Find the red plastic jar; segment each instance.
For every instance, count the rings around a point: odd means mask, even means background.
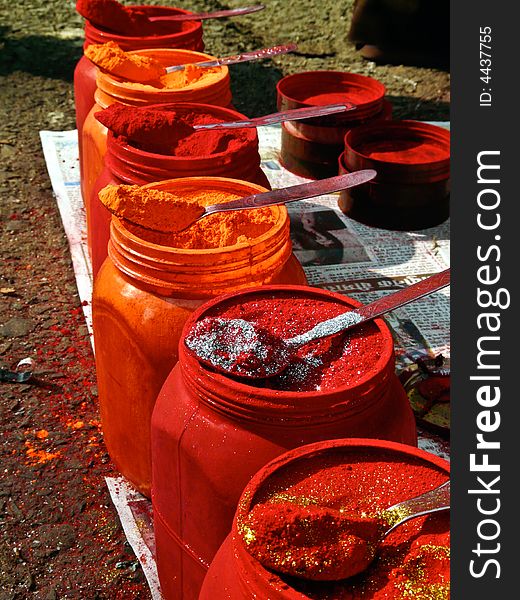
[[[204,51],[202,21],[190,21],[182,23],[157,24],[158,35],[137,37],[123,35],[101,28],[86,20],[84,29],[85,35],[84,49],[92,44],[101,44],[112,41],[118,44],[124,51],[128,51],[155,48],[180,48],[197,51]],[[75,67],[74,76],[74,91],[76,114],[76,124],[80,141],[83,123],[94,103],[94,95],[96,88],[96,75],[97,69],[93,63],[83,55]],[[170,7],[156,6],[136,6],[150,16],[156,16],[172,14],[190,14],[190,11]]]
[[[389,560],[376,560],[367,571],[353,578],[334,583],[318,582],[306,583],[300,579],[283,576],[267,569],[247,552],[240,530],[240,524],[256,503],[267,501],[278,493],[284,493],[283,484],[298,489],[298,479],[312,478],[326,460],[330,465],[351,466],[352,473],[368,460],[378,462],[380,472],[387,471],[389,477],[381,478],[377,491],[363,488],[363,484],[353,480],[353,494],[357,497],[365,490],[366,498],[361,498],[360,505],[377,504],[384,508],[381,495],[391,499],[386,506],[427,491],[443,483],[449,477],[450,467],[447,461],[425,451],[400,444],[369,439],[344,439],[308,445],[286,453],[260,469],[247,485],[241,496],[230,533],[216,555],[205,578],[199,600],[248,600],[259,599],[280,600],[329,600],[333,598],[361,598],[369,600],[386,600],[390,598],[426,597],[419,593],[429,572],[428,564],[420,563],[421,551],[432,556],[436,547],[444,558],[449,557],[449,546],[443,545],[449,538],[449,512],[445,511],[412,520],[400,526],[385,539],[379,551],[380,555],[393,556],[394,565],[389,564]],[[449,579],[432,585],[432,598],[449,598]],[[345,489],[352,475],[347,469],[345,476]],[[395,547],[400,548],[402,563],[397,559]],[[328,506],[338,509],[339,505],[329,501]],[[408,472],[409,478],[402,477],[403,467]],[[406,590],[399,587],[406,582]],[[410,577],[406,581],[406,569]]]
[[[361,127],[349,132],[345,137],[345,149],[339,160],[339,172],[343,173],[369,168],[377,170],[377,176],[373,181],[340,193],[339,207],[348,216],[365,224],[392,230],[420,230],[438,225],[449,217],[450,184],[450,132],[444,128],[423,122],[406,120],[402,121],[387,121]]]
[[[257,237],[219,248],[198,249],[173,247],[156,243],[155,234],[136,233],[136,228],[112,218],[108,256],[94,281],[92,308],[98,394],[104,441],[115,467],[146,496],[150,496],[151,480],[150,421],[155,401],[163,383],[177,361],[177,351],[183,326],[190,314],[204,302],[221,294],[261,285],[307,283],[303,269],[293,253],[289,232],[290,225],[287,210],[283,205],[266,208],[271,214],[270,227]],[[265,191],[261,186],[232,179],[199,177],[168,180],[148,185],[153,188],[180,194],[200,190],[231,193],[244,196]]]
[[[107,255],[107,247],[110,234],[110,226],[111,214],[99,200],[98,195],[99,191],[108,184],[134,184],[141,185],[180,177],[217,176],[242,180],[258,184],[271,190],[269,181],[260,167],[260,156],[258,150],[258,137],[256,129],[243,129],[247,137],[247,141],[237,149],[205,156],[184,156],[178,157],[147,152],[120,140],[109,131],[107,139],[107,151],[104,162],[104,168],[95,185],[86,211],[88,244],[92,263],[93,276],[95,277]],[[149,106],[163,110],[175,110],[178,114],[195,113],[210,114],[221,120],[230,121],[246,119],[246,116],[227,108],[204,104],[188,103],[174,103]]]
[[[415,421],[406,394],[394,372],[394,348],[391,332],[380,318],[370,325],[382,343],[379,358],[354,385],[345,385],[326,391],[297,392],[276,390],[250,386],[205,367],[188,352],[183,340],[195,322],[209,315],[217,315],[228,305],[243,305],[250,300],[267,297],[313,299],[347,307],[359,306],[357,302],[342,295],[315,288],[296,286],[268,286],[239,292],[210,301],[193,313],[187,321],[179,345],[179,360],[161,388],[152,417],[152,495],[158,571],[162,590],[167,600],[178,598],[196,598],[209,564],[229,531],[241,492],[254,473],[267,462],[287,450],[311,442],[348,436],[381,438],[417,445]]]
[[[277,83],[277,100],[279,111],[333,103],[350,102],[356,104],[357,109],[325,117],[283,123],[280,160],[283,166],[295,174],[313,179],[318,179],[337,175],[338,171],[337,161],[344,148],[344,136],[350,130],[363,124],[379,120],[391,118],[392,106],[384,97],[385,93],[384,85],[372,78],[361,75],[337,71],[309,71],[284,77]]]
[[[148,106],[156,104],[184,102],[209,104],[231,108],[232,96],[230,86],[229,68],[221,65],[216,76],[205,81],[196,82],[181,88],[156,88],[146,85],[124,81],[110,74],[99,71],[96,77],[95,103],[84,122],[81,141],[80,166],[81,194],[87,210],[94,185],[103,169],[106,149],[107,128],[95,118],[94,114],[116,102],[132,106]],[[165,66],[213,59],[212,55],[186,50],[158,48],[154,49],[135,51],[135,54],[152,57]]]

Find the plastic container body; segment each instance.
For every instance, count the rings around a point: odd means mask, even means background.
[[[424,492],[443,482],[449,476],[450,466],[447,461],[425,451],[398,444],[368,439],[345,439],[308,445],[285,454],[258,471],[243,491],[234,519],[232,529],[211,564],[200,593],[199,600],[248,600],[268,598],[272,600],[304,600],[311,596],[294,588],[288,580],[267,569],[248,553],[239,532],[239,522],[245,517],[271,480],[285,473],[290,477],[291,469],[306,464],[311,465],[315,461],[341,453],[347,463],[350,454],[355,461],[360,452],[369,452],[386,460],[390,456],[397,462],[419,465],[425,471],[431,473],[431,480],[424,487]],[[355,583],[349,588],[345,579],[345,590],[340,582],[333,590],[323,582],[320,595],[320,582],[313,589],[313,598],[343,598],[357,597]],[[359,595],[368,600],[382,600],[394,596],[379,591],[375,585],[375,591]],[[449,530],[449,513],[439,513],[431,518],[437,519],[440,529]],[[405,499],[399,492],[399,487],[404,482],[397,476],[389,483],[394,485],[396,502]],[[406,592],[411,597],[416,597],[410,585]],[[355,581],[362,581],[363,575],[357,575]],[[417,586],[421,585],[419,578]]]
[[[101,44],[111,41],[115,42],[125,51],[129,51],[153,48],[175,48],[199,51],[204,51],[202,21],[189,21],[182,24],[159,25],[157,35],[136,37],[123,35],[98,27],[89,21],[85,21],[85,37],[84,48],[92,44]],[[93,63],[83,55],[75,67],[74,76],[74,92],[76,115],[76,124],[80,141],[84,121],[94,103],[94,95],[96,88],[96,75],[97,69]],[[137,8],[150,16],[155,16],[171,14],[189,14],[189,11],[176,8],[157,6],[141,6]]]
[[[150,183],[169,179],[193,176],[218,176],[252,182],[270,190],[269,181],[260,167],[260,159],[256,129],[248,129],[246,142],[238,148],[207,156],[188,156],[177,157],[148,152],[120,141],[109,131],[107,141],[107,153],[105,157],[105,167],[95,183],[86,212],[88,244],[91,258],[93,276],[95,277],[107,255],[107,248],[110,235],[110,224],[111,214],[99,200],[98,195],[99,191],[108,184],[144,185]],[[240,113],[226,108],[202,104],[177,103],[173,104],[161,105],[161,108],[175,110],[178,114],[199,112],[212,115],[219,119],[231,121],[247,118]]]
[[[356,384],[322,392],[287,392],[249,386],[205,368],[187,352],[182,339],[179,348],[179,361],[162,387],[152,417],[152,492],[157,565],[162,590],[167,600],[177,598],[196,599],[209,564],[229,531],[240,494],[252,475],[267,462],[289,449],[311,442],[348,436],[390,439],[413,445],[417,443],[415,421],[405,392],[394,373],[394,349],[391,333],[382,320],[375,320],[382,339],[382,349],[378,360]],[[185,331],[215,307],[231,301],[235,305],[266,293],[285,294],[328,301],[351,307],[360,304],[342,295],[310,287],[268,286],[208,302],[191,316],[185,327]]]
[[[385,87],[375,79],[360,75],[337,71],[309,71],[284,77],[277,83],[277,101],[279,110],[286,110],[332,103],[349,102],[356,104],[355,110],[319,118],[283,123],[280,160],[284,167],[296,174],[313,179],[318,179],[338,175],[338,159],[344,148],[344,137],[347,132],[360,125],[383,119],[391,118],[392,107],[390,103],[384,99]]]
[[[339,172],[343,173],[368,168],[376,169],[377,175],[373,182],[340,193],[339,207],[348,216],[365,224],[392,230],[420,230],[438,225],[449,217],[450,184],[450,132],[442,127],[416,121],[389,121],[355,129],[345,136],[345,149],[339,160]]]
[[[84,122],[81,141],[80,167],[82,196],[87,208],[89,199],[96,181],[103,169],[103,161],[106,150],[107,129],[95,119],[94,114],[116,102],[127,105],[138,106],[147,106],[160,103],[185,102],[200,103],[226,107],[231,105],[232,99],[228,67],[220,67],[219,77],[204,83],[195,83],[180,89],[162,89],[125,82],[99,70],[96,77],[97,87],[95,94],[95,104],[91,109]],[[160,48],[136,51],[136,54],[153,57],[165,66],[214,59],[210,55],[191,51]]]
[[[102,426],[107,449],[117,469],[144,494],[149,496],[151,483],[150,422],[155,401],[163,383],[177,361],[177,350],[182,328],[186,319],[203,302],[220,294],[259,285],[277,283],[306,283],[305,273],[293,254],[289,233],[289,219],[285,207],[272,207],[275,222],[268,231],[249,242],[218,249],[199,250],[174,248],[151,243],[133,234],[118,220],[112,219],[109,254],[94,283],[92,306],[97,378]],[[153,187],[169,191],[211,189],[246,195],[266,190],[251,183],[221,178],[188,178],[155,183]]]

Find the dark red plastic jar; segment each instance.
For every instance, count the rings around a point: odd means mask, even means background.
[[[445,128],[422,122],[407,120],[403,121],[387,121],[358,128],[349,132],[345,137],[345,149],[339,160],[339,172],[344,173],[368,168],[377,170],[377,177],[371,182],[340,193],[339,208],[351,218],[372,226],[395,230],[419,230],[438,225],[449,217],[450,184],[450,132]]]
[[[120,35],[111,31],[99,27],[88,21],[85,21],[85,37],[84,48],[91,44],[101,44],[112,41],[118,44],[124,51],[128,51],[155,48],[177,48],[198,51],[204,50],[202,25],[201,21],[189,21],[182,23],[157,24],[157,35],[140,37]],[[83,55],[76,65],[74,73],[74,91],[76,114],[76,123],[80,141],[83,123],[94,103],[94,95],[96,88],[96,73],[97,69],[91,61]],[[171,14],[189,14],[190,11],[170,7],[156,6],[137,6],[149,16],[155,16]]]
[[[370,330],[380,343],[379,357],[373,364],[369,364],[353,385],[345,384],[323,391],[294,392],[250,386],[205,367],[187,351],[183,339],[196,322],[209,315],[214,316],[229,306],[243,306],[248,302],[264,298],[325,302],[344,309],[360,305],[356,301],[336,293],[304,286],[276,286],[253,289],[221,297],[207,303],[194,312],[186,323],[179,344],[179,361],[166,380],[158,396],[152,416],[152,495],[159,578],[166,599],[196,598],[210,562],[229,531],[240,494],[252,475],[267,462],[289,449],[311,442],[344,437],[369,437],[387,439],[417,445],[415,421],[406,395],[394,372],[394,348],[391,332],[380,318],[370,324]],[[320,319],[316,313],[311,317],[295,308],[294,313],[300,315],[310,327]]]
[[[355,473],[360,464],[371,464],[382,473],[387,471],[387,478],[381,477],[377,490],[365,488],[366,497],[359,500],[362,506],[375,503],[382,506],[381,497],[390,498],[389,505],[430,490],[448,479],[451,466],[447,461],[425,451],[400,444],[369,439],[345,439],[312,444],[287,452],[260,469],[246,486],[240,498],[231,531],[212,562],[198,600],[249,600],[258,599],[281,600],[322,600],[360,598],[368,600],[386,600],[394,598],[449,598],[449,578],[431,585],[426,578],[433,572],[427,561],[421,561],[422,554],[435,562],[436,551],[449,562],[449,512],[445,511],[426,517],[420,517],[400,526],[385,539],[378,553],[389,558],[374,562],[365,573],[336,583],[318,582],[306,583],[301,579],[286,577],[269,570],[249,554],[240,532],[240,524],[256,503],[265,501],[279,493],[284,494],[283,487],[298,487],[298,479],[313,478],[313,471],[319,475],[324,463],[346,467],[345,481],[349,481],[349,464]],[[357,498],[363,491],[363,483],[353,479],[353,493]],[[329,490],[327,495],[334,497],[334,490]]]
[[[314,179],[318,179],[338,175],[338,158],[343,151],[345,134],[355,127],[378,120],[391,118],[392,106],[384,97],[385,93],[385,86],[375,79],[361,75],[337,71],[309,71],[284,77],[277,84],[277,100],[279,111],[305,107],[345,102],[356,104],[357,109],[334,115],[300,121],[282,123],[281,162],[285,168],[298,175]]]
[[[107,139],[107,153],[104,160],[105,166],[94,187],[89,204],[86,208],[87,222],[87,233],[94,278],[107,255],[107,247],[110,234],[110,224],[111,214],[99,200],[98,196],[99,190],[109,184],[145,185],[149,183],[184,177],[215,176],[241,180],[257,184],[270,190],[269,181],[260,166],[260,157],[258,149],[258,136],[255,128],[240,130],[245,138],[245,143],[237,148],[206,156],[183,156],[179,157],[148,152],[120,140],[109,131]],[[212,105],[191,103],[172,103],[149,106],[163,110],[173,110],[181,116],[186,113],[212,115],[221,120],[230,121],[246,119],[246,116],[233,110]],[[232,136],[234,130],[229,130]]]

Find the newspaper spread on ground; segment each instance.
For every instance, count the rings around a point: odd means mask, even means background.
[[[337,194],[287,204],[291,222],[291,234],[294,252],[304,268],[310,285],[345,294],[365,303],[447,268],[450,262],[449,221],[437,227],[417,232],[397,232],[368,227],[348,218],[338,209]],[[80,190],[77,130],[59,132],[40,131],[42,146],[53,189],[69,245],[79,294],[89,331],[93,340],[91,315],[92,275],[87,245],[85,212]],[[390,313],[384,317],[394,332],[398,371],[412,363],[420,356],[449,356],[450,324],[449,287],[435,294]],[[152,508],[150,501],[141,495],[122,477],[107,477],[106,482],[126,536],[142,567],[154,600],[162,600],[156,566]],[[280,165],[279,156],[281,129],[279,125],[258,128],[262,166],[274,189],[309,181],[289,172]],[[419,447],[449,460],[449,442],[431,433],[419,430]],[[448,128],[449,123],[435,123]]]

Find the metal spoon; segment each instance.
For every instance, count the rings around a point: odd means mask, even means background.
[[[418,496],[398,503],[382,511],[374,518],[364,519],[350,516],[337,510],[311,506],[303,507],[295,505],[289,508],[285,505],[282,512],[279,503],[256,505],[246,517],[240,528],[244,542],[249,552],[265,566],[274,570],[304,579],[330,581],[346,579],[366,570],[376,556],[379,546],[387,535],[397,527],[409,520],[429,514],[450,509],[450,480],[436,488]],[[299,550],[298,555],[305,557],[299,561],[294,560],[294,548]],[[268,537],[263,538],[267,519],[270,526]],[[263,522],[263,527],[256,526],[255,507],[259,514],[258,523]],[[328,557],[328,562],[320,561],[320,556]],[[310,554],[301,551],[308,545]],[[286,560],[289,554],[293,560]]]
[[[208,61],[204,61],[186,64],[176,65],[165,67],[166,73],[170,73],[183,70],[188,66],[194,66],[200,68],[208,68],[234,64],[275,56],[281,54],[285,54],[296,50],[297,45],[293,43],[289,44],[275,46],[220,58]]]
[[[170,15],[148,16],[148,20],[152,22],[160,22],[171,21],[180,22],[185,21],[204,20],[216,18],[221,18],[239,16],[254,13],[264,9],[266,5],[259,4],[256,5],[239,8],[207,12],[184,14]]]
[[[313,107],[293,109],[253,118],[245,120],[216,123],[212,123],[193,125],[193,129],[198,130],[230,129],[243,128],[251,128],[280,123],[284,121],[300,120],[310,118],[319,117],[357,109],[356,105],[348,103],[338,104],[324,105]]]
[[[134,13],[139,18],[138,23],[149,24],[156,22],[180,22],[187,21],[204,20],[216,18],[224,18],[244,15],[254,13],[264,9],[265,5],[259,4],[239,8],[207,12],[183,14],[158,15],[152,16],[145,15],[141,13]],[[103,17],[103,12],[99,10],[90,10],[85,6],[78,2],[76,9],[84,18],[102,27],[110,27],[112,22]],[[120,2],[114,1],[110,3],[113,9],[119,9],[123,16],[131,8],[123,6]]]
[[[297,44],[286,44],[252,51],[211,60],[170,66],[162,67],[159,62],[154,60],[152,65],[134,65],[134,73],[129,75],[126,68],[121,68],[121,64],[117,63],[108,70],[102,61],[86,54],[90,61],[104,72],[107,72],[117,77],[121,77],[128,81],[134,81],[140,83],[157,81],[159,78],[171,73],[181,71],[188,67],[209,68],[240,63],[274,56],[291,52],[297,48]],[[132,61],[132,54],[128,54],[127,59]]]
[[[202,363],[226,374],[251,379],[262,379],[276,376],[288,367],[300,347],[314,340],[348,330],[450,285],[450,268],[410,286],[381,298],[375,301],[322,322],[306,332],[288,339],[282,339],[265,330],[256,327],[253,323],[240,319],[207,318],[197,323],[185,339],[186,346]]]

